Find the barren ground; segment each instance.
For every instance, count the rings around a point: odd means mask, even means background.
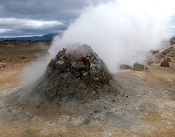
[[[4,64],[5,68],[0,68],[0,136],[3,137],[36,137],[48,137],[52,136],[59,137],[109,137],[126,137],[130,136],[139,137],[174,137],[175,133],[175,61],[172,56],[169,68],[164,68],[159,65],[151,65],[147,71],[143,71],[123,70],[115,75],[115,77],[122,87],[125,87],[127,97],[124,101],[122,100],[120,104],[117,104],[111,108],[108,108],[108,114],[109,118],[103,121],[103,115],[98,116],[98,113],[94,114],[96,118],[90,123],[82,123],[82,118],[79,116],[72,118],[67,115],[53,119],[48,119],[49,116],[45,117],[36,115],[32,115],[25,113],[15,113],[13,108],[6,108],[2,100],[6,95],[16,91],[19,88],[22,81],[20,75],[23,68],[25,66],[31,61],[47,53],[48,44],[42,43],[29,43],[27,47],[20,43],[14,46],[10,41],[10,44],[3,44],[0,48],[0,64]],[[103,100],[104,101],[100,103],[109,104]],[[55,115],[51,113],[50,115]]]

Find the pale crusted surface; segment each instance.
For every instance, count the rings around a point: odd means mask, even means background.
[[[1,122],[0,126],[1,128],[0,132],[2,136],[11,136],[9,135],[18,136],[68,136],[72,137],[81,136],[96,136],[94,137],[107,136],[111,137],[120,136],[173,136],[174,134],[175,110],[174,91],[175,87],[172,83],[174,82],[174,77],[170,72],[171,70],[164,72],[164,69],[158,68],[158,66],[153,66],[150,71],[145,72],[123,71],[117,74],[116,73],[116,78],[121,85],[126,87],[126,92],[129,98],[125,100],[120,100],[120,104],[115,104],[117,105],[105,110],[101,110],[105,113],[92,112],[89,116],[89,121],[84,122],[84,117],[79,115],[72,117],[68,114],[54,119],[50,119],[48,114],[44,118],[43,116],[31,115],[30,113],[26,114],[16,114],[13,112],[13,108],[3,110],[7,115],[1,115]],[[101,103],[108,104],[108,101],[104,102],[106,100],[101,100]],[[51,117],[56,114],[50,113]],[[87,106],[88,109],[88,103]]]
[[[73,137],[82,137],[86,136],[91,137],[91,136],[98,137],[126,137],[130,136],[137,137],[143,136],[148,137],[156,136],[161,137],[173,137],[175,133],[175,88],[174,84],[175,80],[175,66],[173,60],[170,64],[170,68],[164,68],[157,65],[153,65],[146,71],[141,71],[141,72],[130,70],[123,70],[115,75],[115,80],[120,84],[124,91],[116,97],[114,102],[106,96],[100,100],[92,102],[96,105],[97,101],[104,108],[99,108],[91,109],[92,103],[87,103],[84,107],[78,104],[76,108],[71,108],[71,106],[65,104],[61,111],[71,110],[77,113],[77,115],[72,115],[68,113],[59,117],[54,117],[56,111],[53,109],[49,109],[47,115],[39,115],[31,112],[35,110],[31,110],[25,113],[16,113],[14,107],[8,108],[4,106],[7,105],[2,102],[5,95],[6,96],[5,92],[9,94],[16,91],[14,87],[19,86],[20,79],[10,78],[15,74],[17,77],[20,73],[20,69],[18,69],[23,67],[16,64],[16,68],[4,69],[1,75],[1,82],[9,85],[16,83],[12,88],[1,84],[1,89],[0,122],[0,135],[3,137],[7,137],[11,136],[16,137],[23,137],[27,136],[30,137],[39,136]],[[90,111],[93,113],[87,114],[89,117],[84,117],[82,110]]]

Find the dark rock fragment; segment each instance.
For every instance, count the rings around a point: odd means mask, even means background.
[[[168,62],[165,58],[161,63],[160,66],[165,67],[169,67],[169,63]]]
[[[132,69],[132,67],[128,65],[122,64],[121,66],[120,64],[120,69]]]
[[[135,63],[133,66],[133,70],[140,71],[147,70],[148,68],[142,64],[138,63]]]

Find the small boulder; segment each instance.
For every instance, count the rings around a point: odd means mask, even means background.
[[[173,57],[175,57],[175,51],[173,51],[170,56]]]
[[[121,66],[120,64],[120,69],[132,69],[132,67],[128,65],[122,64]]]
[[[133,66],[133,70],[140,71],[141,71],[149,69],[145,66],[141,64],[137,63],[136,62]]]
[[[85,67],[84,63],[82,61],[78,61],[75,65],[75,69],[78,70],[84,69]]]
[[[77,70],[73,69],[72,70],[72,74],[76,77],[80,77],[80,74]]]
[[[161,54],[164,55],[166,54],[165,51],[162,51]]]
[[[60,50],[56,56],[56,58],[59,58],[65,54],[66,50],[66,49],[63,48],[61,51]]]
[[[167,60],[167,62],[171,62],[171,59],[169,57],[165,60]]]
[[[152,50],[152,52],[151,50],[152,54],[159,54],[159,50]]]
[[[169,67],[169,62],[165,59],[161,62],[160,66],[165,67]]]
[[[164,58],[164,55],[163,54],[159,54],[160,58]]]
[[[66,71],[66,66],[64,62],[64,60],[60,60],[55,63],[56,69],[64,72]]]

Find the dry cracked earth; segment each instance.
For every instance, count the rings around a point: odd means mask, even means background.
[[[97,101],[105,107],[93,109],[86,119],[82,116],[77,114],[72,116],[69,114],[62,115],[58,117],[55,116],[54,111],[50,111],[47,115],[38,115],[33,113],[22,111],[16,112],[15,108],[11,107],[6,107],[6,105],[3,101],[8,95],[17,91],[20,87],[22,82],[21,75],[22,69],[32,61],[36,59],[34,55],[38,55],[41,59],[47,52],[48,46],[49,44],[37,46],[37,44],[29,48],[20,45],[19,48],[15,48],[16,54],[10,52],[13,50],[14,46],[6,44],[0,47],[0,54],[1,62],[5,67],[0,68],[0,137],[7,137],[11,136],[16,137],[69,137],[175,137],[175,62],[175,58],[171,57],[170,67],[160,67],[160,64],[153,64],[148,67],[149,69],[145,71],[122,70],[114,75],[116,82],[123,88],[123,92],[116,97],[115,100],[111,100],[107,97]],[[80,112],[83,110],[89,109],[91,104],[86,103],[83,109],[80,109],[78,105],[76,109]],[[23,53],[19,52],[25,52],[24,57],[17,57]],[[65,108],[66,109],[72,109],[70,108]]]

